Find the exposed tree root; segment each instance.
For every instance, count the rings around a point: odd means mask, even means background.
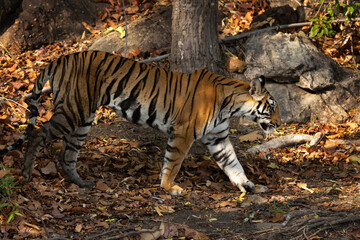
[[[257,152],[258,151],[265,151],[271,148],[282,148],[299,144],[303,144],[304,143],[309,142],[309,145],[312,146],[316,145],[320,142],[324,135],[320,132],[319,132],[314,135],[302,134],[293,134],[284,136],[274,139],[271,140],[262,144],[255,146],[247,150],[247,153],[253,154]]]
[[[347,225],[356,223],[360,222],[360,215],[346,213],[342,212],[344,213],[339,213],[330,215],[326,217],[320,217],[310,216],[304,220],[298,223],[288,227],[286,227],[282,224],[284,227],[276,229],[272,229],[272,231],[260,231],[253,233],[254,235],[261,236],[260,239],[310,239],[315,236],[326,230],[332,229],[335,230],[341,227],[345,227]],[[298,215],[302,217],[302,214]]]

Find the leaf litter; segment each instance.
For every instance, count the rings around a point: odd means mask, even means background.
[[[302,231],[301,227],[312,228],[316,223],[322,226],[319,221],[333,223],[335,227],[341,228],[341,222],[336,220],[342,218],[346,235],[359,237],[358,218],[352,216],[360,215],[360,160],[359,125],[354,122],[335,124],[316,122],[301,124],[282,125],[275,136],[324,133],[325,137],[319,144],[309,147],[305,144],[279,149],[272,149],[252,155],[246,153],[247,148],[266,141],[256,132],[246,135],[238,131],[232,131],[231,137],[241,162],[248,176],[252,181],[270,187],[266,194],[242,194],[234,187],[201,146],[195,145],[186,158],[176,181],[188,192],[185,196],[177,197],[169,196],[159,188],[159,179],[166,140],[160,133],[134,126],[115,116],[111,110],[105,107],[98,110],[92,132],[86,141],[78,160],[78,170],[81,176],[96,183],[96,187],[91,190],[82,189],[65,180],[56,160],[61,142],[53,143],[37,158],[31,182],[25,182],[20,172],[23,155],[22,149],[17,150],[2,157],[0,172],[3,180],[12,175],[18,187],[12,197],[2,195],[0,204],[11,204],[0,208],[0,236],[7,238],[24,239],[54,236],[80,239],[107,238],[148,239],[163,238],[182,239],[197,239],[238,238],[265,239],[272,234],[277,239],[289,239],[283,233]],[[0,118],[0,146],[5,147],[20,137],[26,125],[27,103],[17,97],[31,92],[35,78],[46,64],[62,55],[87,49],[89,41],[78,41],[54,43],[34,51],[27,51],[12,58],[5,54],[0,55],[0,94],[16,102],[7,101],[2,108],[3,113]],[[234,35],[248,29],[254,15],[262,12],[266,6],[254,1],[230,2],[223,9],[225,14],[220,34]],[[111,5],[101,17],[104,24],[100,30],[93,26],[87,26],[95,34],[111,27],[115,29],[122,25],[119,1],[112,1]],[[158,10],[159,4],[168,4],[167,0],[145,5],[147,1],[139,1],[125,10],[132,21]],[[39,125],[48,120],[52,114],[51,94],[45,94],[40,104]],[[324,237],[338,237],[340,232],[329,231],[314,234],[313,239]],[[148,55],[137,50],[129,57],[138,58]],[[339,61],[343,57],[332,50],[330,55]],[[6,222],[15,208],[18,212],[11,222]],[[283,223],[283,228],[277,228]]]

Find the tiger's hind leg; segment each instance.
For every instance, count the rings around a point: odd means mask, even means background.
[[[171,134],[175,137],[170,137],[167,144],[164,160],[161,176],[161,187],[163,188],[172,195],[182,195],[183,189],[177,185],[176,185],[174,181],[177,174],[178,173],[185,156],[192,144],[194,140],[192,137],[187,137],[175,134]]]
[[[80,187],[85,188],[92,188],[95,184],[92,182],[83,180],[79,175],[76,169],[76,166],[78,155],[83,144],[85,138],[91,127],[92,118],[90,122],[79,128],[74,132],[65,136],[64,139],[63,147],[60,154],[58,159],[61,165],[65,175],[66,179],[76,184]]]
[[[28,140],[25,152],[24,161],[22,168],[22,174],[25,178],[25,179],[29,181],[31,177],[32,173],[33,165],[37,155],[46,145],[47,144],[55,140],[56,139],[53,134],[49,134],[50,123],[46,123],[42,128],[36,129],[30,132],[28,138]]]

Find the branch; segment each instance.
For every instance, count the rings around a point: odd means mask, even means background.
[[[311,26],[312,22],[303,22],[299,23],[287,24],[282,25],[274,26],[262,29],[260,29],[252,31],[239,34],[234,36],[226,37],[224,39],[220,39],[219,42],[219,43],[223,43],[236,40],[243,38],[249,37],[252,35],[260,33],[267,32],[273,30],[277,30],[291,28],[302,27],[307,26]],[[339,20],[335,20],[331,23],[342,23],[347,21],[344,19],[337,19]],[[360,21],[360,18],[355,18],[351,20],[354,21]]]
[[[309,145],[312,146],[317,145],[323,137],[323,133],[319,132],[314,135],[314,136],[306,134],[293,134],[284,136],[274,139],[271,140],[262,144],[255,146],[247,150],[247,153],[254,154],[258,151],[265,151],[271,148],[282,148],[299,144],[303,144],[304,143],[309,142]]]
[[[17,98],[12,99],[8,99],[2,96],[0,96],[0,105],[1,107],[4,103],[5,105],[5,102],[11,102],[21,107],[30,112],[30,110],[21,104],[13,100]]]
[[[143,60],[139,61],[139,62],[143,63],[147,63],[152,62],[159,61],[169,57],[169,54],[163,54],[165,55],[161,55],[156,57]]]

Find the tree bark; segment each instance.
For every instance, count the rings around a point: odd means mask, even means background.
[[[174,0],[172,14],[172,38],[170,59],[171,69],[178,72],[189,73],[200,68],[205,68],[215,73],[223,74],[222,59],[217,34],[217,24],[218,0]]]

